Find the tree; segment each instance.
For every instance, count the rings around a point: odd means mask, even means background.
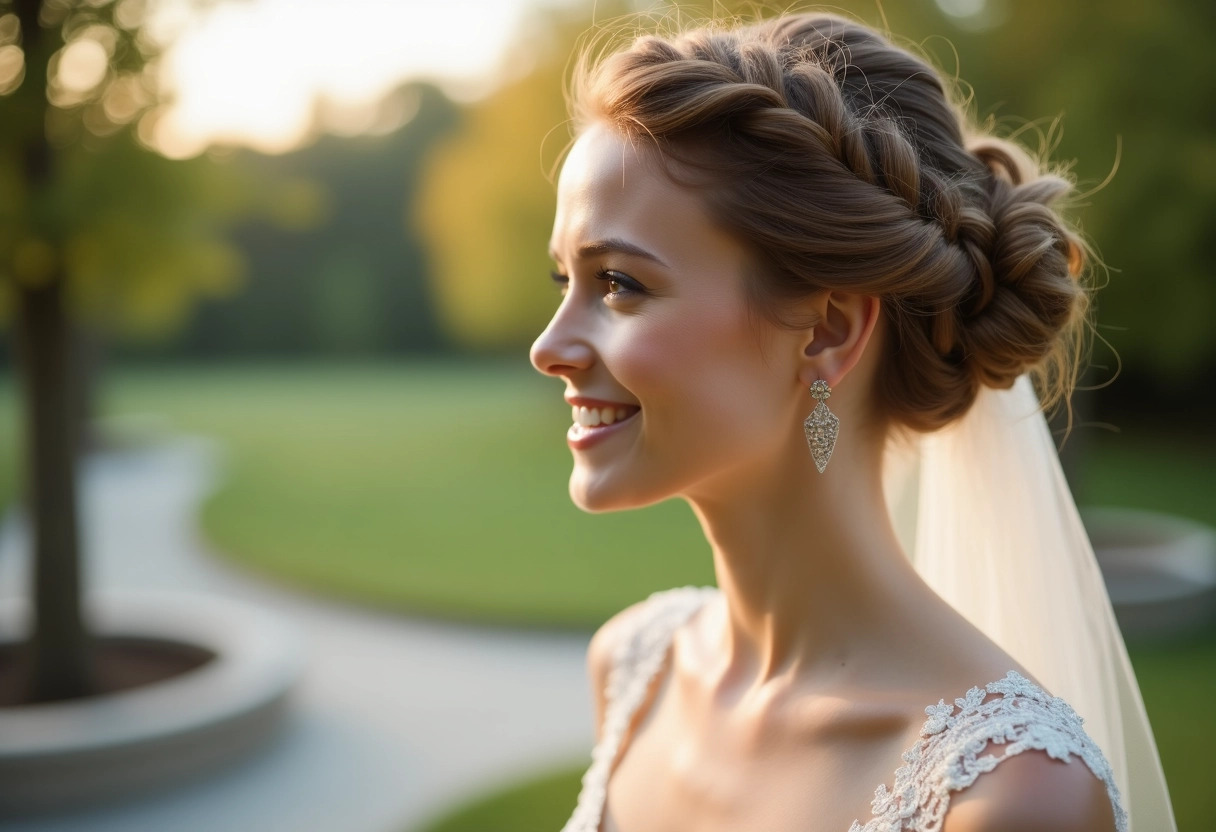
[[[143,31],[142,3],[137,0],[0,0],[0,297],[14,319],[17,364],[23,387],[26,502],[34,543],[30,700],[43,701],[82,696],[94,691],[89,639],[82,622],[76,467],[83,440],[77,419],[83,379],[74,356],[79,318],[151,329],[173,325],[193,295],[231,291],[241,276],[241,259],[219,233],[223,217],[250,210],[251,198],[205,159],[174,162],[151,153],[138,137],[154,125],[158,105],[155,73],[157,46]]]
[[[440,321],[453,340],[466,347],[489,349],[517,344],[541,331],[557,298],[546,276],[552,266],[547,256],[547,238],[553,217],[554,189],[547,179],[542,147],[546,148],[550,162],[569,140],[569,131],[563,127],[567,112],[561,89],[561,74],[570,42],[583,25],[579,17],[565,19],[555,16],[536,20],[537,33],[526,43],[533,66],[468,110],[454,137],[438,147],[426,164],[417,197],[416,217],[432,253],[431,279]]]
[[[167,342],[139,346],[137,354],[163,357],[239,355],[355,355],[416,353],[441,350],[444,345],[436,322],[426,274],[428,258],[411,213],[423,156],[455,125],[456,106],[432,83],[412,82],[401,85],[385,98],[384,107],[397,106],[411,114],[391,131],[355,136],[323,135],[291,152],[269,157],[252,151],[235,152],[228,162],[262,181],[270,180],[292,189],[292,197],[281,203],[299,215],[293,220],[278,215],[234,225],[230,237],[245,253],[253,280],[239,297],[198,305],[188,325]],[[300,234],[301,221],[309,223],[308,234]]]

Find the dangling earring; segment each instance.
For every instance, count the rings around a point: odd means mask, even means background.
[[[823,473],[831,457],[838,433],[839,418],[827,408],[825,401],[831,394],[831,389],[826,380],[818,379],[810,387],[811,395],[819,401],[803,424],[811,454],[819,472]]]

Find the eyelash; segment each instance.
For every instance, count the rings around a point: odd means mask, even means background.
[[[620,297],[635,293],[639,294],[643,291],[635,282],[615,271],[601,268],[594,273],[596,279],[618,284],[624,287],[624,291],[608,292],[606,296],[615,297]],[[553,280],[559,286],[559,294],[569,281],[569,276],[554,271],[550,273]]]

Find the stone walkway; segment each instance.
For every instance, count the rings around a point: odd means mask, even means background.
[[[210,555],[196,528],[196,508],[223,475],[223,450],[203,438],[177,437],[136,451],[96,453],[81,468],[81,521],[87,586],[99,588],[170,588],[212,592],[272,609],[297,628],[309,652],[309,667],[295,695],[293,712],[275,742],[251,758],[218,775],[153,796],[84,812],[3,823],[7,832],[407,832],[457,802],[529,774],[589,758],[592,736],[592,712],[584,665],[588,635],[508,632],[385,615],[298,594],[242,573]],[[0,597],[26,593],[28,544],[23,515],[12,509],[0,525]]]

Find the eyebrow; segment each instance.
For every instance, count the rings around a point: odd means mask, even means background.
[[[609,238],[603,240],[587,243],[579,247],[577,255],[580,260],[613,252],[630,255],[651,261],[668,269],[667,264],[656,255],[634,244],[619,238]],[[555,260],[559,260],[554,250],[549,250],[550,257]]]

